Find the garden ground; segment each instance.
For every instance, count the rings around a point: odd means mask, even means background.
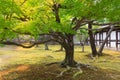
[[[59,76],[62,71],[66,70],[66,68],[61,68],[59,64],[46,65],[53,62],[61,62],[64,58],[64,51],[59,52],[55,52],[61,47],[57,45],[51,45],[49,46],[50,50],[44,50],[44,45],[40,45],[38,48],[32,47],[34,48],[27,49],[20,47],[12,46],[8,46],[0,47],[0,80],[120,80],[120,52],[109,50],[104,50],[104,56],[95,58],[96,59],[91,59],[89,55],[91,51],[89,46],[85,46],[85,52],[81,52],[81,50],[82,50],[80,46],[75,46],[75,60],[80,63],[88,64],[96,68],[94,69],[82,67],[81,68],[83,72],[83,73],[75,77],[73,76],[79,71],[75,68],[74,68],[66,72],[61,76]]]

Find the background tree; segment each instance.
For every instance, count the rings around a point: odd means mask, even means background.
[[[83,29],[78,30],[76,35],[75,35],[77,39],[80,43],[80,46],[82,46],[82,52],[84,52],[84,46],[88,44],[88,39],[86,44],[86,40],[88,37],[88,32],[86,26],[82,28],[85,28]]]

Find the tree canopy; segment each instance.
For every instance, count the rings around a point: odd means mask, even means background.
[[[119,0],[110,0],[112,1],[106,0],[33,0],[35,1],[31,0],[2,0],[0,1],[1,5],[0,10],[0,14],[1,28],[6,27],[10,27],[11,25],[13,30],[14,28],[12,27],[16,27],[15,30],[19,29],[20,30],[24,32],[30,32],[34,34],[39,33],[49,33],[50,29],[51,30],[64,33],[76,33],[70,28],[73,28],[74,27],[76,23],[75,23],[71,25],[72,18],[76,17],[76,18],[80,20],[83,19],[85,20],[81,23],[87,23],[87,21],[93,21],[97,23],[101,23],[110,22],[110,23],[114,22],[118,22],[119,20],[120,4]],[[55,20],[55,13],[53,12],[53,8],[54,4],[58,4],[59,8],[59,14],[61,22],[59,23],[58,24]],[[12,25],[15,24],[17,25]]]

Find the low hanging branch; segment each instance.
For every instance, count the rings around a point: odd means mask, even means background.
[[[43,41],[31,42],[33,43],[29,45],[25,45],[23,44],[18,42],[8,41],[2,41],[0,42],[1,44],[14,45],[20,46],[24,48],[30,48],[38,44],[41,44],[52,41],[52,39],[47,40]]]
[[[16,42],[6,41],[8,42],[0,42],[0,43],[4,44],[15,45],[20,46],[24,48],[30,48],[37,44],[42,44],[50,41],[54,41],[60,43],[60,45],[63,41],[64,43],[65,36],[60,32],[52,32],[54,31],[47,33],[41,33],[40,35],[40,33],[36,35],[42,36],[47,35],[53,37],[49,40],[44,42],[44,41],[39,43],[37,42],[32,42],[34,43],[28,46],[24,46],[23,44]],[[22,32],[14,30],[10,28],[6,28],[8,27],[4,28],[5,30],[9,30],[15,33],[20,34],[33,36],[34,35],[29,32]]]

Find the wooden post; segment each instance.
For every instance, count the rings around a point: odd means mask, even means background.
[[[106,45],[108,48],[108,40],[107,38]],[[109,32],[106,32],[106,37],[108,33]]]
[[[95,37],[96,43],[97,46],[97,33],[96,35],[96,39]]]
[[[99,33],[99,46],[101,42],[101,33]]]
[[[116,48],[118,51],[118,31],[116,31]]]
[[[103,31],[102,34],[102,38],[101,45],[103,42]]]
[[[109,47],[111,47],[111,34],[110,32],[109,41]]]

